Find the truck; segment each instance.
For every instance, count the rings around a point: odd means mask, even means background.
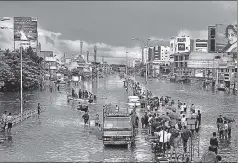
[[[128,104],[134,105],[133,104],[138,107],[142,106],[141,105],[140,98],[139,96],[128,96]]]
[[[135,133],[136,125],[136,115],[135,110],[134,110],[130,112],[128,108],[120,108],[119,111],[114,111],[117,109],[111,109],[113,108],[109,105],[108,105],[104,107],[103,112],[103,124],[102,129],[103,135],[102,133],[103,142],[104,146],[111,145],[132,145],[134,144],[136,132]]]

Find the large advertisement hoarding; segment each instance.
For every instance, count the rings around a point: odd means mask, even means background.
[[[216,47],[216,52],[226,53],[229,52],[237,52],[237,25],[233,25],[217,24],[216,27],[216,33],[215,37]]]
[[[178,51],[185,51],[185,43],[178,43]]]
[[[37,19],[30,17],[14,17],[14,41],[29,41],[33,40],[36,41],[38,37],[37,28]]]

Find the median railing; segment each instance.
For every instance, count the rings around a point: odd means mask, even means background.
[[[35,116],[33,115],[37,115],[38,111],[37,113],[37,110],[28,110],[24,112],[23,113],[21,117],[21,114],[20,114],[13,116],[13,120],[12,125],[14,126],[23,121],[29,118]]]

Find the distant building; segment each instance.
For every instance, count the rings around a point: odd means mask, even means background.
[[[153,57],[154,55],[154,60],[152,61],[160,61],[161,59],[161,52],[160,54],[161,50],[161,47],[159,46],[155,46],[154,49],[154,53]]]
[[[210,26],[208,26],[208,52],[210,53],[214,53],[216,50],[216,42],[215,38],[216,32],[216,26],[214,25]]]
[[[170,54],[182,53],[186,53],[191,51],[191,43],[190,39],[191,40],[189,36],[182,36],[180,37],[173,37],[170,41]]]
[[[154,47],[150,47],[148,51],[148,61],[150,62],[154,60]]]
[[[170,47],[168,46],[161,46],[160,50],[161,56],[161,61],[166,64],[169,64],[170,60]]]
[[[132,65],[133,63],[133,68],[138,68],[140,66],[141,62],[142,61],[138,59],[134,59],[136,60],[133,60]]]
[[[194,44],[195,46],[194,47],[194,51],[201,52],[207,52],[208,50],[208,40],[204,40],[196,39]]]

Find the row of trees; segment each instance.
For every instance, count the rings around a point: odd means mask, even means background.
[[[4,89],[7,90],[13,90],[11,91],[19,90],[20,88],[20,52],[18,49],[16,52],[12,52],[8,49],[9,50],[6,50],[0,62],[0,81],[3,81],[5,84]],[[43,58],[38,56],[37,55],[32,49],[31,47],[27,48],[29,49],[23,50],[22,56],[23,66],[23,88],[26,89],[32,89],[37,88],[42,80],[44,72],[41,66],[41,62],[43,61]]]

